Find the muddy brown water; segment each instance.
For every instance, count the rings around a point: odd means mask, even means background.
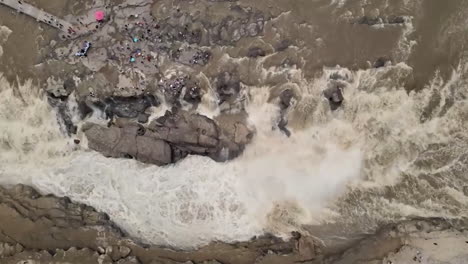
[[[169,9],[179,8],[214,24],[237,12],[234,7],[261,13],[267,22],[261,36],[241,39],[233,45],[208,45],[214,54],[211,64],[193,71],[203,73],[213,82],[212,77],[227,69],[239,72],[241,81],[254,96],[261,86],[276,92],[290,84],[299,92],[300,101],[290,116],[291,128],[301,131],[316,127],[320,135],[326,140],[334,140],[345,146],[357,145],[356,141],[363,141],[361,148],[363,155],[360,182],[347,188],[329,207],[338,216],[325,223],[304,223],[296,219],[295,210],[280,207],[278,214],[267,214],[272,218],[265,228],[268,231],[305,225],[307,230],[329,243],[337,243],[373,230],[381,224],[413,217],[439,216],[448,218],[467,217],[468,194],[466,184],[466,129],[467,110],[464,101],[467,95],[466,53],[465,48],[468,43],[468,2],[462,0],[444,1],[431,0],[399,1],[318,0],[200,1],[157,0],[153,7],[155,16],[164,16]],[[49,56],[51,40],[59,41],[57,32],[7,8],[0,6],[0,23],[13,31],[3,46],[4,53],[0,60],[0,70],[10,82],[30,80],[42,85],[47,77],[37,73],[34,65],[44,62]],[[327,84],[319,82],[328,69],[338,66],[348,70],[355,80],[361,81],[349,92],[344,110],[333,115],[320,103],[320,92],[313,92]],[[92,6],[92,1],[32,0],[30,2],[56,15],[82,14],[87,6]],[[359,23],[363,17],[373,19],[386,18],[391,16],[404,17],[405,23],[371,25]],[[378,58],[388,58],[396,67],[381,72],[371,69]],[[266,58],[245,59],[249,48],[259,46],[267,52]],[[307,136],[295,147],[314,148],[309,143],[314,138]],[[291,44],[285,50],[277,52],[276,48],[283,40]],[[291,164],[303,157],[292,154]],[[246,160],[240,160],[239,167],[247,166]],[[336,167],[345,162],[338,157]],[[284,176],[295,180],[293,172]],[[300,206],[306,206],[311,201],[306,199]],[[311,156],[322,154],[327,151],[317,151]],[[103,68],[107,75],[113,69]],[[265,206],[276,208],[274,202]],[[284,73],[283,68],[295,68]],[[322,126],[332,126],[322,131]],[[342,121],[343,126],[335,124]]]

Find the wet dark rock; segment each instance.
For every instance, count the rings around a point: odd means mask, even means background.
[[[291,133],[287,127],[288,122],[286,118],[283,116],[282,115],[278,124],[278,128],[288,137],[292,136],[291,135]]]
[[[294,93],[291,89],[287,89],[282,92],[281,93],[279,97],[280,115],[280,119],[278,123],[278,127],[286,136],[290,137],[291,133],[287,127],[288,121],[286,116],[288,108],[290,107],[292,103],[292,99],[295,97]]]
[[[375,62],[373,66],[374,68],[378,68],[385,67],[385,65],[391,60],[385,57],[379,57]]]
[[[139,114],[144,113],[147,108],[154,106],[159,106],[160,102],[156,97],[150,94],[143,94],[145,95],[126,97],[120,97],[120,96],[105,98],[104,102],[98,103],[94,103],[94,105],[102,109],[106,114],[109,119],[115,116],[129,118],[137,118]]]
[[[137,121],[140,123],[147,123],[149,118],[149,115],[144,113],[140,113],[138,116]]]
[[[171,144],[172,156],[174,164],[175,163],[187,157],[189,153],[188,151],[180,148],[175,145]]]
[[[67,90],[67,93],[68,95],[76,89],[76,85],[74,80],[71,78],[67,78],[64,82],[63,87],[66,92]]]
[[[290,40],[289,39],[285,39],[276,44],[275,49],[278,52],[284,51],[285,50],[292,44]]]
[[[247,55],[247,57],[254,58],[266,56],[266,51],[259,47],[252,47],[248,50]]]
[[[81,119],[83,119],[93,112],[92,108],[86,103],[88,102],[83,101],[79,101],[78,104],[78,110],[80,114]]]
[[[185,101],[193,104],[197,104],[201,102],[201,98],[202,96],[200,87],[196,86],[191,86],[193,87],[187,87],[187,89],[185,93],[184,98]]]
[[[68,100],[67,99],[63,100],[62,98],[56,98],[52,96],[48,96],[48,101],[51,106],[56,109],[57,117],[58,117],[59,123],[63,129],[68,135],[75,134],[77,133],[77,126],[73,123],[71,114],[69,110],[68,104]]]
[[[329,88],[324,91],[324,95],[328,100],[330,104],[331,109],[334,110],[338,109],[341,106],[344,99],[342,92],[342,88],[339,86],[334,86]]]
[[[241,86],[240,85],[240,79],[238,74],[235,70],[230,72],[226,71],[218,75],[216,79],[216,89],[219,99],[219,104],[221,104],[226,101],[231,101],[237,97],[240,91]]]
[[[280,109],[282,110],[286,109],[291,105],[291,101],[294,97],[294,92],[290,89],[285,89],[280,95]]]

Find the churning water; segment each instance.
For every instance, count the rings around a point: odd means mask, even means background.
[[[286,236],[292,230],[309,231],[311,227],[330,225],[338,227],[335,231],[321,236],[354,234],[372,231],[380,224],[418,216],[457,218],[468,216],[468,190],[466,186],[468,154],[468,65],[462,52],[447,78],[441,71],[433,71],[423,89],[409,92],[404,86],[406,81],[416,70],[408,64],[416,43],[408,38],[414,29],[410,18],[400,33],[397,52],[401,61],[381,68],[356,69],[352,67],[322,67],[319,73],[310,78],[299,68],[264,67],[267,57],[259,61],[255,71],[261,84],[276,76],[288,76],[287,86],[301,96],[287,115],[292,134],[289,139],[279,131],[272,129],[279,115],[278,105],[270,100],[271,85],[252,85],[244,87],[248,94],[246,105],[250,124],[258,132],[242,156],[228,163],[217,163],[208,158],[193,156],[173,165],[162,167],[141,164],[132,160],[109,159],[87,149],[75,149],[71,139],[63,135],[54,112],[48,105],[44,96],[29,82],[13,86],[0,75],[0,181],[5,184],[24,183],[38,187],[42,192],[65,196],[108,213],[115,222],[131,235],[151,243],[187,248],[202,245],[214,240],[243,240],[265,232]],[[332,112],[322,94],[330,81],[338,75],[344,88],[345,103],[339,110]],[[346,8],[350,1],[333,1],[335,8]],[[225,55],[225,62],[241,64],[243,60]],[[205,105],[203,109],[212,111],[213,105]]]

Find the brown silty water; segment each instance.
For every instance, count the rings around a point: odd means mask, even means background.
[[[209,1],[184,1],[161,0],[153,2],[152,13],[157,19],[169,16],[177,9],[192,16],[195,23],[209,32],[218,31],[219,40],[204,39],[200,45],[209,48],[212,53],[211,61],[203,67],[193,67],[189,72],[194,76],[206,76],[207,82],[200,81],[206,92],[214,85],[217,76],[225,72],[237,72],[247,97],[245,109],[252,117],[261,104],[275,103],[280,92],[288,87],[294,91],[296,104],[288,113],[288,126],[293,132],[292,140],[303,140],[305,148],[318,147],[317,156],[331,151],[306,143],[315,140],[333,141],[344,149],[359,149],[362,155],[358,178],[345,183],[346,188],[330,188],[336,195],[327,195],[326,212],[308,209],[310,199],[302,199],[302,193],[286,201],[281,197],[266,205],[268,212],[264,217],[264,231],[279,233],[299,228],[320,238],[326,243],[333,243],[373,231],[381,224],[416,217],[445,217],[449,219],[467,218],[468,214],[467,155],[467,70],[465,46],[468,42],[467,19],[468,3],[462,0],[446,1],[428,0],[406,1],[309,0]],[[31,79],[40,86],[45,86],[46,77],[35,69],[35,65],[53,58],[49,45],[52,40],[59,41],[54,30],[5,8],[0,8],[0,25],[5,25],[13,31],[3,46],[0,69],[10,82]],[[252,14],[264,23],[259,33],[233,41],[235,28],[221,27],[234,18],[246,19],[239,10]],[[30,2],[58,16],[82,14],[92,1],[36,1]],[[336,111],[331,111],[321,93],[331,83],[330,76],[334,74],[341,76],[345,100],[344,105]],[[257,57],[247,56],[251,47],[260,47],[265,54]],[[304,192],[315,192],[313,175],[307,180]],[[344,161],[338,158],[327,168],[333,173]],[[285,173],[283,181],[297,181],[293,176]],[[302,149],[298,148],[290,155],[299,159]],[[266,89],[267,99],[256,101]],[[307,163],[307,158],[296,162]]]

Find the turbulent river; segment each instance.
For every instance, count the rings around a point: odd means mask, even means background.
[[[217,163],[208,158],[192,156],[173,165],[162,167],[142,164],[133,160],[110,159],[85,148],[75,149],[72,139],[62,133],[56,114],[33,81],[10,82],[4,74],[0,75],[0,182],[4,184],[23,183],[33,185],[43,192],[69,197],[105,212],[126,232],[149,243],[186,248],[205,244],[214,240],[233,241],[246,239],[267,232],[286,237],[293,230],[309,232],[325,241],[350,237],[373,231],[381,224],[416,217],[468,218],[468,151],[468,61],[463,49],[467,36],[466,3],[454,0],[453,8],[440,9],[436,1],[394,1],[330,1],[323,10],[310,11],[310,16],[317,15],[305,24],[296,23],[295,16],[304,16],[300,3],[290,8],[285,1],[279,1],[276,8],[286,10],[272,22],[294,28],[304,43],[291,50],[299,60],[313,60],[322,55],[320,68],[271,66],[269,60],[279,60],[269,55],[250,68],[259,82],[243,85],[248,94],[246,105],[250,125],[256,129],[256,135],[241,157],[226,163]],[[343,41],[348,43],[329,48],[328,53],[315,55],[315,46],[332,38],[327,30],[345,34],[344,28],[328,29],[324,13],[340,19],[365,7],[361,2],[367,2],[389,12],[405,15],[405,25],[359,25],[377,33],[362,32],[346,33]],[[291,137],[286,137],[281,131],[272,129],[279,115],[278,105],[270,101],[270,90],[277,88],[271,81],[276,78],[287,78],[287,84],[301,96],[288,114]],[[391,53],[393,62],[384,67],[358,67],[341,54],[354,53],[353,57],[365,56],[366,47],[353,47],[369,42],[384,46],[385,36],[397,34]],[[343,106],[332,112],[322,93],[330,81],[330,76],[339,76],[345,99]],[[4,56],[15,30],[1,27],[0,40]],[[201,108],[206,115],[215,115],[217,110],[210,99],[215,95],[208,93]],[[242,65],[246,59],[237,57],[232,52],[224,55],[229,63]],[[361,42],[353,38],[365,38],[369,33],[374,38]],[[257,8],[267,8],[266,1],[259,1]],[[308,37],[309,31],[324,37]],[[423,12],[422,18],[415,17],[418,12]],[[318,5],[326,1],[311,1]],[[426,15],[438,20],[438,25]],[[304,3],[306,9],[314,6]]]

